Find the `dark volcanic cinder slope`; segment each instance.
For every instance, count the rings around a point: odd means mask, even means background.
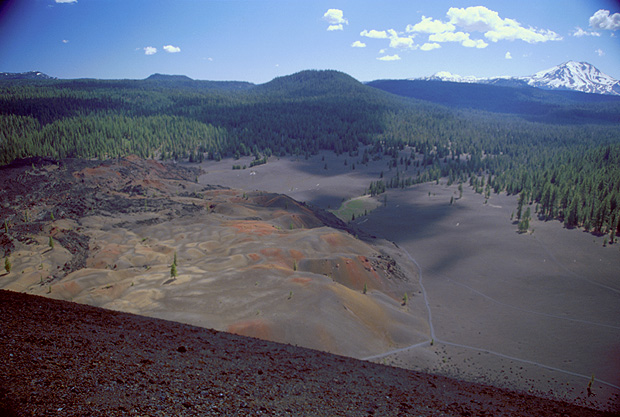
[[[612,415],[563,403],[481,385],[374,364],[306,349],[227,334],[176,323],[6,291],[0,291],[0,310],[3,314],[0,335],[0,416],[48,415],[79,416],[169,415],[186,416],[194,415],[361,416],[377,415],[386,416],[420,415],[431,416],[568,416],[590,417]]]

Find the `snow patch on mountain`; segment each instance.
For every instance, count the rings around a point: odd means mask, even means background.
[[[26,80],[43,79],[47,80],[48,79],[55,79],[55,77],[51,77],[48,75],[38,71],[29,71],[31,72],[16,73],[4,72],[0,72],[0,80]]]
[[[473,76],[462,76],[445,71],[441,71],[436,73],[429,77],[418,78],[418,80],[433,81],[460,82],[458,83],[479,83],[487,79],[484,78],[480,78]]]
[[[620,95],[620,82],[605,74],[589,63],[569,61],[549,69],[542,71],[530,76],[516,77],[503,76],[486,78],[471,76],[462,76],[445,71],[438,72],[429,77],[416,78],[416,80],[487,84],[506,85],[527,85],[538,88],[552,90],[572,90],[588,93]]]

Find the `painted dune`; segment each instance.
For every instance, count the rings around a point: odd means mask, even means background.
[[[46,212],[66,211],[61,203],[38,206],[37,232],[27,239],[10,233],[21,225],[15,217],[6,236],[15,245],[10,255],[13,265],[12,272],[0,277],[0,284],[3,288],[159,318],[276,341],[289,343],[360,358],[423,341],[428,330],[422,308],[402,303],[403,293],[417,293],[414,266],[403,258],[397,264],[390,255],[399,256],[399,250],[387,242],[373,246],[356,239],[337,218],[325,212],[319,213],[283,195],[263,192],[250,192],[202,186],[191,181],[191,173],[129,158],[116,164],[97,164],[65,174],[69,195],[82,194],[83,212],[53,220]],[[83,265],[64,271],[75,257],[63,235],[70,231],[88,239]],[[170,267],[177,256],[177,277],[172,276]],[[48,234],[55,241],[53,249],[48,244]],[[71,171],[71,167],[63,166],[58,171]],[[54,164],[43,164],[40,169],[48,169]],[[38,189],[32,195],[42,198]],[[111,213],[115,206],[122,208]]]

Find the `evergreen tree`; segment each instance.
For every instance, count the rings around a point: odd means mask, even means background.
[[[526,198],[526,195],[523,191],[519,196],[516,215],[517,220],[520,220],[522,215],[523,206],[525,202]]]

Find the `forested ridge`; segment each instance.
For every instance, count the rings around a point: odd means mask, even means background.
[[[537,204],[540,217],[561,219],[568,226],[582,226],[592,231],[610,234],[613,242],[620,218],[620,120],[620,101],[583,94],[563,96],[546,92],[519,91],[506,87],[482,86],[479,97],[465,97],[460,85],[448,107],[417,99],[399,97],[361,83],[346,74],[334,71],[305,71],[260,85],[238,82],[195,81],[185,77],[156,75],[144,80],[62,80],[0,81],[0,165],[29,156],[108,158],[131,154],[147,158],[203,160],[254,154],[256,161],[274,155],[311,155],[325,149],[360,157],[360,164],[375,154],[391,155],[391,174],[374,183],[373,191],[448,177],[450,182],[468,183],[480,193],[502,192],[521,193],[525,201]],[[398,151],[407,145],[424,158],[397,158]],[[506,105],[491,109],[485,107],[501,102],[501,96],[510,98]],[[358,151],[359,144],[372,145],[362,156]],[[440,94],[451,95],[449,87],[442,84]],[[489,104],[476,104],[494,95],[498,96]],[[475,87],[467,86],[467,94],[475,94]]]

